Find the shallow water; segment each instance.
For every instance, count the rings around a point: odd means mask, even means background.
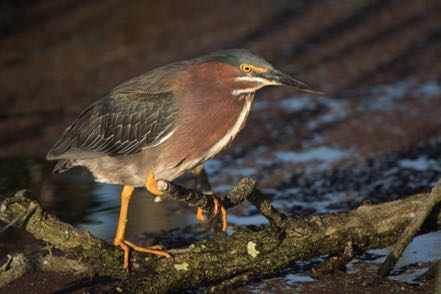
[[[43,207],[63,220],[89,231],[100,238],[111,241],[116,229],[119,211],[121,186],[93,182],[92,178],[88,172],[80,168],[55,176],[49,175],[53,164],[43,160],[35,159],[20,160],[14,159],[3,159],[0,163],[0,171],[9,172],[5,175],[0,174],[0,178],[8,179],[7,184],[1,185],[0,191],[1,195],[11,195],[18,189],[26,188],[32,191],[32,196],[38,200]],[[196,222],[193,209],[187,208],[184,203],[167,200],[154,203],[154,197],[144,189],[137,189],[130,203],[129,210],[129,217],[125,234],[129,238],[134,238],[143,233],[156,232],[190,225]],[[20,244],[20,239],[15,236],[11,243],[7,243],[9,247]],[[12,166],[14,171],[13,176],[8,176]],[[0,246],[5,245],[0,240]]]

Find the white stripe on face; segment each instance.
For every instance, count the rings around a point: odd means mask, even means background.
[[[267,78],[252,76],[241,76],[234,78],[238,81],[247,82],[252,82],[256,83],[256,85],[252,87],[248,88],[244,88],[233,90],[232,94],[236,96],[247,93],[252,93],[260,89],[265,86],[272,85],[280,85],[280,83],[266,79]]]
[[[271,81],[267,79],[262,77],[250,76],[241,76],[234,78],[238,81],[246,81],[260,83],[264,85],[280,85],[280,83],[273,81]]]
[[[264,86],[265,85],[260,85],[258,86],[253,88],[239,89],[233,90],[232,93],[235,96],[241,96],[243,94],[247,94],[256,92],[258,90]]]

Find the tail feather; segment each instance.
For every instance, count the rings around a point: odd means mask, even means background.
[[[49,151],[46,157],[49,160],[53,160],[57,159],[71,148],[72,144],[72,139],[69,135],[71,128],[72,130],[72,125],[67,128],[66,128],[61,137]]]
[[[52,174],[57,174],[61,173],[70,169],[74,166],[72,160],[68,159],[61,159],[63,160],[59,160],[55,166],[52,172]]]

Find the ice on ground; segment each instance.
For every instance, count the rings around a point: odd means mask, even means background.
[[[258,173],[258,170],[255,168],[236,168],[232,169],[228,169],[227,172],[228,173],[233,176],[248,177],[250,177]]]
[[[287,274],[285,277],[286,281],[290,283],[295,283],[299,282],[303,283],[308,282],[314,282],[315,280],[310,276],[298,274]]]
[[[441,259],[441,231],[437,231],[418,236],[411,242],[405,250],[395,266],[394,270],[389,277],[389,279],[402,282],[417,283],[414,280],[420,275],[427,271],[429,267],[417,267],[417,265],[436,262],[436,261]],[[347,266],[347,273],[355,273],[359,271],[359,265],[364,262],[370,263],[381,264],[385,261],[386,257],[390,250],[390,247],[372,250],[367,251],[365,255],[377,256],[377,258],[370,260],[364,260],[356,259],[350,262]]]
[[[441,93],[441,86],[438,81],[433,79],[425,81],[420,81],[417,79],[412,77],[410,78],[404,79],[394,83],[380,85],[373,87],[372,92],[374,95],[374,97],[378,97],[381,99],[401,99],[407,96],[417,96],[421,98],[425,98],[437,95]]]
[[[285,111],[292,112],[301,111],[299,110],[313,109],[317,107],[317,102],[320,101],[315,98],[313,98],[309,95],[300,95],[302,96],[291,97],[280,101],[279,106],[285,110]]]
[[[412,169],[417,171],[436,170],[441,170],[441,168],[440,163],[434,160],[430,159],[429,159],[425,156],[421,156],[415,159],[401,159],[398,163],[399,167],[403,168]]]
[[[222,169],[223,165],[222,161],[220,160],[209,160],[205,162],[204,163],[204,168],[208,175],[213,175]]]
[[[280,151],[275,153],[276,159],[279,161],[286,163],[302,163],[312,161],[321,161],[332,162],[340,160],[353,155],[353,151],[343,150],[338,149],[324,146],[320,146],[303,152],[287,151]]]
[[[229,214],[228,218],[228,222],[232,223],[236,225],[256,225],[267,224],[268,220],[263,216],[259,214],[258,215],[248,216],[237,216],[230,214]]]
[[[397,263],[396,268],[402,267],[406,265],[417,263],[424,263],[433,262],[441,259],[441,231],[437,231],[422,235],[416,237],[413,242],[410,243]]]
[[[433,79],[424,81],[420,81],[414,78],[409,78],[394,83],[379,85],[372,88],[370,98],[366,99],[362,104],[363,110],[378,110],[387,109],[392,107],[396,107],[399,102],[404,99],[410,97],[416,99],[428,99],[439,96],[441,93],[441,86],[437,80]]]
[[[308,128],[313,129],[318,127],[321,125],[342,119],[349,115],[351,113],[348,102],[344,100],[339,100],[334,97],[324,96],[319,96],[303,95],[288,98],[283,100],[279,103],[279,107],[288,112],[294,112],[318,109],[318,108],[323,107],[327,109],[327,110],[319,115],[312,118],[307,124]]]

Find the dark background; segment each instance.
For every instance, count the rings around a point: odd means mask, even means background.
[[[247,125],[231,147],[207,166],[215,191],[224,191],[242,176],[253,176],[279,209],[288,214],[324,213],[353,208],[366,200],[374,202],[387,201],[430,189],[441,173],[441,30],[439,1],[390,0],[378,1],[251,0],[183,1],[66,0],[28,1],[0,1],[0,193],[10,193],[18,188],[31,188],[43,205],[63,219],[76,224],[83,223],[111,198],[118,199],[119,187],[109,186],[98,194],[91,179],[81,182],[84,172],[59,179],[55,185],[50,174],[52,164],[45,163],[44,156],[63,131],[83,109],[119,83],[163,64],[225,48],[245,48],[264,57],[277,68],[305,81],[327,94],[320,97],[300,93],[288,88],[265,89],[258,93]],[[358,280],[352,275],[327,277],[298,289],[315,293],[318,289],[353,292],[361,287],[378,293],[404,287],[410,291],[432,292],[435,282],[427,282],[420,288],[407,288],[401,284],[374,287],[360,281],[376,271],[362,271]],[[149,223],[156,226],[146,229],[146,223],[138,223],[132,234],[169,228],[183,221],[174,212],[188,209],[184,205],[160,208],[143,203],[132,211],[132,221],[158,213]],[[39,289],[43,292],[66,287],[66,277],[36,275],[15,284],[10,290]],[[0,243],[0,253],[8,253],[25,244],[20,233],[12,231]],[[231,213],[241,218],[256,213],[243,207]],[[118,204],[104,210],[116,219]],[[108,232],[113,233],[113,224],[110,220]],[[41,288],[32,288],[38,280]],[[101,199],[97,195],[111,195]]]
[[[440,78],[440,26],[438,1],[193,1],[87,1],[61,0],[57,1],[2,1],[0,8],[0,156],[44,155],[67,125],[74,119],[83,108],[121,82],[156,67],[172,61],[195,56],[222,48],[247,48],[264,57],[278,67],[314,85],[335,97],[356,100],[363,97],[363,93],[373,85],[402,79],[406,77]],[[403,135],[368,133],[378,141],[389,140],[394,145],[413,143],[428,131],[409,123],[411,129]],[[273,90],[265,97],[275,97],[290,90]]]

